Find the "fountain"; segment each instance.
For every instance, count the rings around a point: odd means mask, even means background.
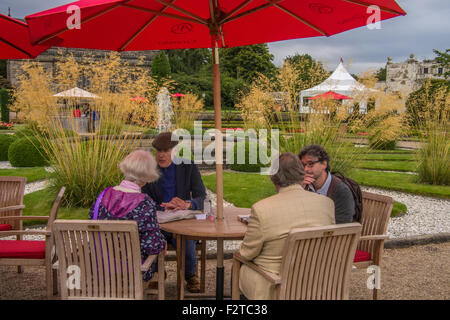
[[[171,119],[174,114],[170,100],[169,92],[168,92],[167,88],[163,87],[159,92],[157,96],[158,116],[158,120],[157,127],[160,132],[170,131],[172,127]]]

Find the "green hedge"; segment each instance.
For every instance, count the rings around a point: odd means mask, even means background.
[[[25,127],[21,128],[16,131],[15,130],[14,136],[18,139],[26,137],[30,137],[35,136],[35,132],[29,128],[28,127]]]
[[[238,163],[238,148],[242,148],[243,141],[236,143],[234,147],[234,163],[229,165],[232,170],[244,172],[260,172],[261,167],[269,167],[271,163],[265,164],[261,163],[261,160],[259,154],[259,145],[255,142],[249,142],[247,139],[245,142],[245,163]],[[256,147],[257,154],[256,159],[256,163],[250,163],[250,159],[249,152],[254,148],[253,144],[257,144]],[[270,161],[270,148],[268,145],[267,150],[267,155]],[[252,146],[252,148],[249,147]]]
[[[44,166],[48,164],[48,159],[44,156],[44,152],[38,140],[34,137],[28,138],[26,137],[18,139],[10,145],[8,152],[8,158],[12,166],[17,167],[29,167]]]
[[[5,134],[0,134],[0,161],[8,161],[8,150],[10,146],[16,139],[17,138],[13,135]]]
[[[10,96],[10,92],[6,88],[2,88],[1,90],[0,88],[0,102],[1,114],[0,118],[2,122],[10,123],[9,112],[9,105],[11,100]]]

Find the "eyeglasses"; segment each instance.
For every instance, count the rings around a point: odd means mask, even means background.
[[[306,167],[312,168],[316,163],[320,162],[320,160],[316,160],[318,161],[312,161],[305,163],[302,162],[303,166]]]

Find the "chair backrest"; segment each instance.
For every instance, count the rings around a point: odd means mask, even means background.
[[[62,199],[65,192],[66,187],[61,187],[60,191],[59,191],[57,196],[52,206],[47,224],[47,231],[51,231],[52,230],[52,226],[57,216]]]
[[[284,248],[280,274],[281,282],[279,287],[278,298],[282,300],[329,300],[348,299],[349,283],[349,278],[356,249],[362,226],[358,223],[343,224],[309,228],[292,229],[287,238]]]
[[[26,177],[16,177],[0,176],[0,208],[5,207],[23,204],[23,200],[26,182]],[[21,215],[22,209],[15,209],[17,210],[5,211],[0,213],[0,224],[10,224],[13,230],[21,229],[22,224],[21,220],[12,221],[2,220],[1,217],[4,216],[14,216]]]
[[[53,233],[55,237],[57,257],[59,262],[58,275],[62,299],[143,299],[143,283],[142,278],[140,244],[136,221],[78,220],[56,220],[53,224]]]
[[[361,221],[362,227],[361,236],[373,235],[382,235],[386,234],[387,229],[394,201],[391,197],[367,192],[362,192],[363,198],[363,209]],[[374,252],[376,243],[375,241],[361,241],[358,245],[357,249],[369,252],[372,256]]]

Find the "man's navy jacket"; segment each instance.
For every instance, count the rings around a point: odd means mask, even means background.
[[[189,164],[185,163],[175,164],[175,177],[176,181],[175,192],[175,196],[186,201],[191,200],[193,203],[192,207],[198,210],[203,210],[203,203],[206,196],[206,190],[199,171],[197,165],[192,163]],[[147,194],[155,201],[158,206],[163,202],[163,195],[162,176],[156,182],[148,183],[142,188],[142,192]]]

